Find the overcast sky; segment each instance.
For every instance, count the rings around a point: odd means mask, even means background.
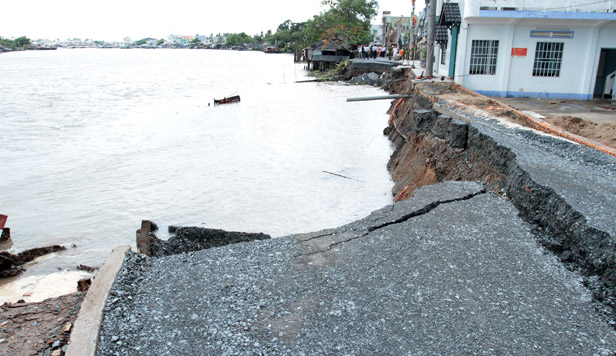
[[[245,32],[252,35],[269,30],[276,31],[278,25],[288,19],[294,22],[303,22],[322,11],[321,0],[240,0],[206,1],[178,0],[163,2],[139,0],[2,0],[0,22],[0,36],[7,38],[25,36],[31,39],[61,39],[74,38],[113,41],[118,41],[127,36],[134,40],[147,37],[166,38],[169,34],[184,35],[205,35],[229,32],[234,33]],[[383,10],[390,10],[394,16],[409,16],[411,12],[411,0],[379,0],[379,14],[371,23],[378,23]],[[425,0],[416,0],[416,13],[425,6]]]

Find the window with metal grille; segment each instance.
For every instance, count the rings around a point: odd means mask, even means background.
[[[560,73],[563,53],[564,43],[560,42],[537,42],[533,70],[533,76],[548,77],[559,77]]]
[[[488,74],[492,75],[496,73],[496,69],[499,41],[495,40],[473,40],[472,43],[469,74]]]

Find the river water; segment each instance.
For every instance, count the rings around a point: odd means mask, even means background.
[[[37,260],[22,277],[6,280],[0,288],[0,302],[23,297],[30,302],[73,291],[75,280],[87,274],[76,270],[77,265],[101,266],[114,246],[135,244],[135,231],[143,218],[157,222],[164,238],[167,225],[187,225],[270,234],[274,237],[335,227],[363,217],[392,201],[390,190],[392,182],[385,166],[392,148],[381,132],[387,122],[388,101],[346,102],[347,97],[378,95],[383,93],[374,88],[326,83],[294,83],[310,79],[301,64],[294,64],[291,55],[209,50],[62,50],[0,54],[0,214],[7,215],[13,241],[12,252],[54,244],[66,245],[69,250]],[[241,103],[213,107],[213,99],[234,94],[241,96]]]

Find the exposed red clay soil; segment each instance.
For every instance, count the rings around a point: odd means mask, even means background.
[[[450,180],[457,181],[483,181],[491,191],[498,192],[503,185],[505,177],[484,162],[478,157],[473,157],[468,151],[452,149],[449,145],[443,144],[437,139],[421,134],[413,134],[404,150],[398,150],[392,156],[388,164],[388,168],[396,185],[391,189],[399,202],[411,198],[415,190],[424,186]]]
[[[419,132],[413,132],[406,138],[405,149],[395,151],[387,165],[395,183],[392,192],[397,201],[409,199],[415,190],[424,186],[448,180],[472,180],[484,182],[489,190],[499,192],[504,185],[505,177],[488,164],[468,150],[456,149],[444,144],[437,138],[425,135]],[[392,83],[385,89],[393,93],[414,93],[413,97],[400,101],[394,100],[389,112],[394,111],[393,118],[395,126],[404,118],[412,115],[413,110],[429,109],[433,103],[442,100],[456,102],[485,111],[495,117],[503,118],[517,124],[532,127],[526,115],[508,105],[466,89],[454,83],[430,81],[414,81],[406,80]],[[588,139],[602,143],[607,146],[616,147],[616,124],[598,124],[575,117],[560,117],[553,119],[545,119],[549,123],[556,126],[560,129]],[[396,146],[401,144],[402,136],[390,136]]]

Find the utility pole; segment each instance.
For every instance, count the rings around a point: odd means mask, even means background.
[[[409,47],[409,55],[410,63],[413,64],[415,49],[415,27],[413,21],[413,20],[415,16],[415,0],[412,0],[412,9],[410,22],[410,26],[411,32],[410,30]]]
[[[436,12],[437,0],[430,0],[429,5],[429,15],[428,38],[426,58],[426,76],[430,77],[433,76],[433,60],[434,54],[435,32]]]

